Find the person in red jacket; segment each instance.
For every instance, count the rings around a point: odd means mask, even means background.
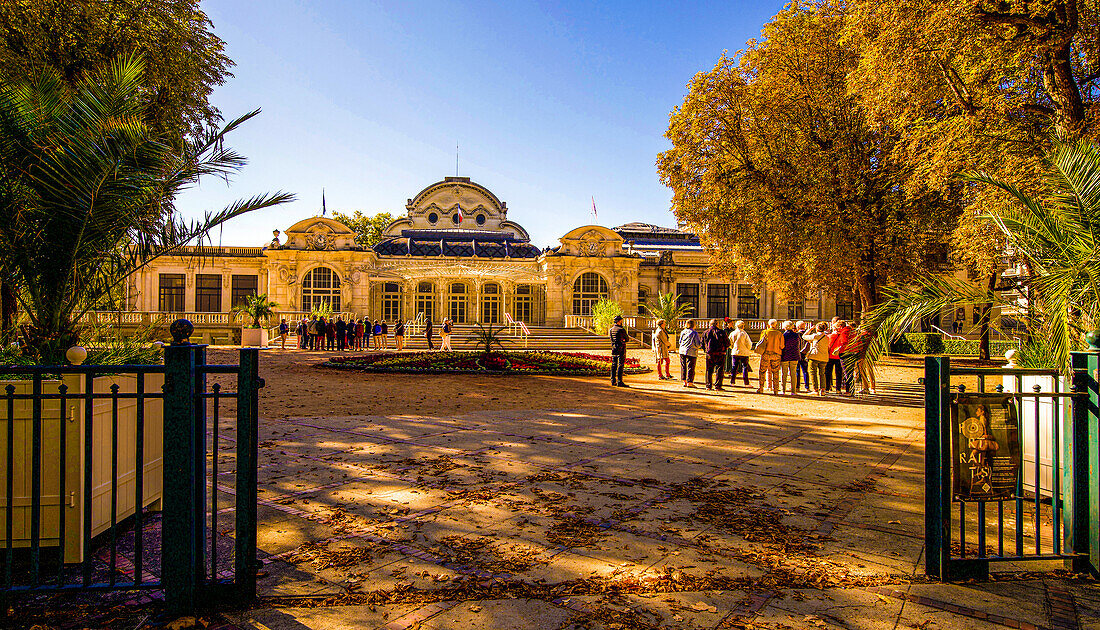
[[[851,383],[845,370],[841,354],[846,354],[852,330],[845,320],[838,320],[835,328],[830,335],[829,356],[825,377],[825,391],[828,392],[832,386],[834,374],[835,374],[837,393],[842,393],[841,385],[844,384],[846,393],[850,395]]]

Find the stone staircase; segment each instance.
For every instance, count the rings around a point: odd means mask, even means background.
[[[528,326],[530,333],[526,340],[521,336],[512,336],[507,329],[502,336],[505,348],[509,350],[554,350],[596,352],[606,354],[610,352],[610,343],[607,337],[594,334],[584,329],[543,326]],[[474,342],[475,325],[456,325],[452,338],[452,347],[455,351],[476,349]],[[422,334],[406,336],[406,349],[419,350],[427,350],[427,344]],[[287,347],[297,347],[297,336],[292,333],[288,338]],[[437,350],[441,342],[438,326],[433,342]],[[644,348],[643,344],[632,340],[629,348],[634,349]],[[390,350],[394,348],[394,340],[391,332],[389,343]],[[278,347],[279,343],[277,338],[271,341],[271,345]]]

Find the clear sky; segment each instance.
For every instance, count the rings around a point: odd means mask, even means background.
[[[508,203],[510,218],[527,228],[537,246],[553,245],[568,229],[592,222],[591,198],[595,196],[599,224],[611,227],[633,220],[673,226],[669,190],[660,184],[654,167],[657,154],[669,146],[663,135],[671,109],[681,103],[692,74],[712,67],[724,50],[738,51],[784,3],[778,1],[664,2],[375,2],[368,0],[205,0],[202,5],[236,65],[233,76],[211,98],[227,119],[259,107],[263,112],[229,137],[229,144],[249,158],[249,164],[229,183],[212,179],[182,195],[177,205],[185,216],[195,216],[257,192],[285,190],[298,194],[299,201],[241,217],[225,225],[220,241],[227,245],[261,245],[296,221],[319,213],[323,188],[329,210],[403,213],[406,200],[429,184],[455,174],[455,146],[459,144],[459,173],[487,187]]]

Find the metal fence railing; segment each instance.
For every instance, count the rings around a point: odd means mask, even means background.
[[[926,572],[940,579],[985,578],[992,564],[1059,560],[1075,572],[1089,569],[1089,529],[1097,526],[1089,521],[1089,454],[1097,445],[1088,438],[1089,417],[1095,418],[1095,407],[1089,404],[1096,391],[1095,370],[1098,354],[1076,352],[1073,379],[1067,382],[1056,370],[1009,368],[952,368],[948,357],[926,357],[924,382],[926,404],[925,519],[927,552]],[[1014,489],[1000,496],[960,496],[961,478],[969,463],[1000,447],[1002,456],[1016,457]],[[987,434],[970,438],[961,405],[969,401],[990,401],[1012,411],[1016,442],[986,445]],[[994,470],[990,485],[1005,471]]]
[[[169,609],[192,611],[199,601],[245,600],[255,596],[257,408],[259,380],[257,348],[241,349],[239,365],[207,365],[205,347],[182,342],[165,347],[164,365],[110,365],[0,366],[0,515],[4,548],[0,592],[8,597],[20,593],[162,589]],[[219,521],[219,503],[225,500],[219,455],[223,438],[236,442],[235,469],[231,474],[233,528]],[[212,375],[236,375],[236,389],[207,381]],[[226,425],[223,402],[236,402],[235,422]]]

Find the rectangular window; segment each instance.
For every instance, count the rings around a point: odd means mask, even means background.
[[[222,277],[219,274],[196,274],[195,307],[197,312],[221,312]]]
[[[518,285],[515,290],[513,319],[518,322],[523,322],[530,323],[533,310],[532,305],[532,293],[530,285]]]
[[[233,275],[231,279],[231,306],[238,306],[244,304],[248,296],[253,296],[258,294],[258,276],[254,275]]]
[[[184,274],[159,274],[158,310],[162,312],[184,312],[184,300],[185,278]]]
[[[794,301],[788,301],[787,306],[787,319],[794,321],[802,320],[805,316],[805,301],[792,302]]]
[[[854,312],[854,299],[851,291],[842,291],[837,294],[836,303],[836,317],[850,322],[853,318]]]
[[[686,305],[690,308],[685,317],[698,317],[699,295],[699,284],[693,284],[681,283],[677,284],[678,304]]]
[[[434,321],[434,296],[430,293],[418,293],[416,300],[417,301],[416,308],[418,313],[424,313],[425,319],[427,321]]]
[[[753,285],[749,284],[739,284],[737,288],[738,304],[738,318],[743,319],[759,319],[759,299],[755,292]]]
[[[729,309],[730,287],[726,284],[707,284],[707,309],[709,318],[718,318],[723,319],[729,316]]]
[[[382,318],[386,321],[393,322],[401,319],[401,300],[400,287],[395,283],[385,283],[382,301]]]

